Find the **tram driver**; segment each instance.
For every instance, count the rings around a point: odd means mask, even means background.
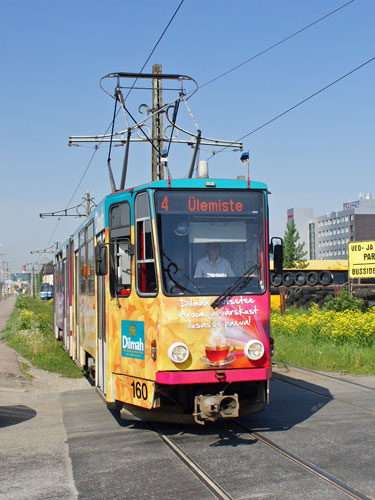
[[[226,258],[220,256],[220,248],[219,243],[215,242],[207,243],[207,255],[198,260],[195,271],[194,278],[211,277],[233,277],[235,276],[231,266],[229,262]]]

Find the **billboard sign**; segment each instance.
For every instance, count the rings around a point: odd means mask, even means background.
[[[375,241],[360,241],[358,242],[350,242],[348,245],[349,267],[349,278],[375,278]]]

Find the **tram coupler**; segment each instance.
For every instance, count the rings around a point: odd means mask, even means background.
[[[218,394],[214,395],[200,395],[195,397],[194,404],[194,411],[193,416],[196,423],[204,425],[206,421],[215,421],[226,418],[238,417],[239,413],[239,403],[237,394],[229,395],[225,395],[222,391]]]

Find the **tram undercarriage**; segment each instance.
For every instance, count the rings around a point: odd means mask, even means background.
[[[124,403],[120,411],[121,418],[125,420],[137,420],[176,423],[195,423],[203,425],[207,422],[216,422],[229,418],[233,418],[259,412],[264,409],[264,404],[268,402],[268,381],[263,381],[252,382],[208,384],[168,386],[158,386],[156,390],[154,408],[150,410]]]

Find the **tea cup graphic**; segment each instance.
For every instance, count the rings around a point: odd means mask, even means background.
[[[215,364],[218,363],[225,361],[230,353],[234,351],[234,347],[228,344],[224,344],[222,345],[213,346],[211,345],[205,345],[205,351],[207,358],[210,362]]]

